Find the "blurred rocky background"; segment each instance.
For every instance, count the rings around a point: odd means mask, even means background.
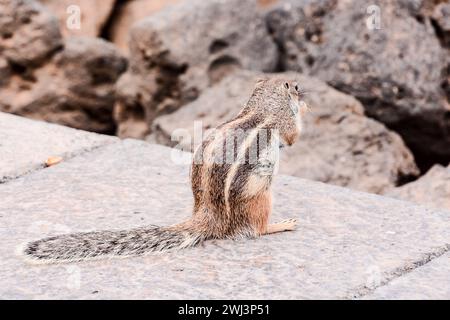
[[[450,209],[450,0],[375,0],[371,1],[345,0],[41,0],[0,0],[0,111],[61,124],[88,131],[141,139],[170,146],[180,144],[190,151],[193,147],[190,141],[172,141],[171,136],[176,128],[194,132],[194,121],[200,120],[205,131],[233,117],[252,92],[256,79],[270,73],[282,73],[299,81],[311,110],[306,119],[304,136],[300,143],[284,152],[281,167],[282,173]]]

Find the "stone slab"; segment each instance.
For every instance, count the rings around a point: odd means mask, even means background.
[[[172,149],[139,141],[126,140],[71,159],[54,167],[32,173],[0,186],[0,297],[10,299],[218,299],[297,299],[362,298],[374,283],[385,283],[408,269],[426,262],[430,255],[448,250],[450,239],[450,220],[447,212],[419,206],[407,202],[286,176],[276,177],[274,187],[274,209],[272,222],[287,218],[298,218],[300,223],[297,231],[265,236],[256,240],[223,240],[206,242],[203,246],[171,253],[153,254],[141,257],[55,265],[28,265],[15,251],[24,242],[59,233],[105,229],[126,229],[150,224],[167,225],[180,222],[190,216],[192,203],[187,165],[175,165],[171,158]],[[449,286],[448,282],[431,283],[444,298]]]
[[[405,300],[412,299],[416,300],[429,299],[450,299],[450,253],[447,253],[442,256],[411,272],[399,278],[395,279],[388,284],[377,289],[371,294],[365,297],[365,299],[401,299]]]
[[[0,113],[0,183],[7,181],[35,170],[44,167],[46,160],[50,157],[57,156],[68,158],[73,156],[113,142],[118,142],[117,138],[82,131],[44,122],[36,121],[5,113]]]

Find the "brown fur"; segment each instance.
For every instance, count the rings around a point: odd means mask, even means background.
[[[273,173],[262,175],[259,171],[265,166],[261,163],[252,164],[248,158],[249,148],[258,142],[259,134],[255,133],[257,129],[272,129],[278,131],[283,142],[290,145],[295,143],[300,133],[299,123],[302,110],[293,111],[291,106],[299,103],[299,94],[295,83],[277,78],[273,79],[262,79],[257,82],[254,93],[247,104],[236,118],[219,127],[213,136],[197,150],[195,157],[199,157],[201,151],[215,149],[210,145],[221,146],[226,138],[230,129],[239,129],[246,132],[234,152],[235,163],[221,163],[193,165],[192,170],[192,189],[195,200],[193,217],[196,225],[201,225],[206,232],[206,238],[222,238],[244,236],[258,236],[266,233],[268,229],[268,221],[271,210],[271,194],[270,189]],[[264,160],[262,154],[263,148],[273,148],[268,141],[266,146],[258,145],[258,160]],[[295,222],[291,221],[281,228],[294,228]],[[269,131],[269,140],[276,137],[270,137],[272,131]],[[245,154],[244,158],[238,159],[241,154]],[[205,159],[210,159],[210,155],[206,155]]]

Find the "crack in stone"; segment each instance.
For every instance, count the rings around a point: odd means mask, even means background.
[[[42,170],[47,168],[44,163],[42,164],[32,168],[24,173],[12,176],[0,176],[0,185],[5,184],[9,182],[14,181],[18,179],[33,173],[38,172]],[[120,143],[122,141],[120,140],[121,141],[111,142],[105,142],[104,144],[96,146],[93,147],[75,154],[71,154],[71,151],[67,152],[67,158],[64,158],[64,162],[90,153],[101,148]]]
[[[386,286],[394,280],[402,277],[421,267],[438,258],[442,256],[446,253],[450,251],[450,244],[446,244],[442,247],[440,247],[433,251],[425,254],[419,259],[405,265],[397,268],[390,272],[385,275],[385,279],[375,286],[369,287],[365,285],[356,288],[350,291],[357,291],[354,293],[348,294],[342,299],[359,299],[368,295],[374,292],[379,288]]]

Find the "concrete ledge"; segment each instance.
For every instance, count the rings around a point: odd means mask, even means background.
[[[226,298],[243,299],[362,298],[376,292],[388,283],[426,267],[430,258],[448,252],[450,240],[450,220],[447,212],[432,209],[397,200],[286,176],[277,177],[274,187],[274,213],[271,221],[295,217],[301,222],[297,231],[263,237],[257,240],[227,241],[209,241],[202,247],[171,253],[132,258],[59,265],[30,266],[15,254],[15,249],[25,241],[60,233],[106,229],[124,229],[150,224],[167,225],[182,221],[190,216],[192,200],[188,176],[188,167],[173,164],[170,159],[171,148],[129,140],[107,146],[64,162],[56,166],[30,174],[0,186],[0,297],[11,299],[25,298],[116,299],[211,299]],[[435,278],[427,285],[437,290],[425,292],[425,298],[448,298],[449,283]]]
[[[28,119],[5,113],[0,113],[0,183],[4,182],[38,169],[43,168],[46,161],[49,157],[58,156],[62,157],[66,159],[101,146],[119,141],[117,138],[91,133],[62,126]]]
[[[394,280],[385,286],[378,288],[371,294],[365,297],[365,299],[444,299],[450,299],[450,253],[447,253],[419,268],[405,275]]]

